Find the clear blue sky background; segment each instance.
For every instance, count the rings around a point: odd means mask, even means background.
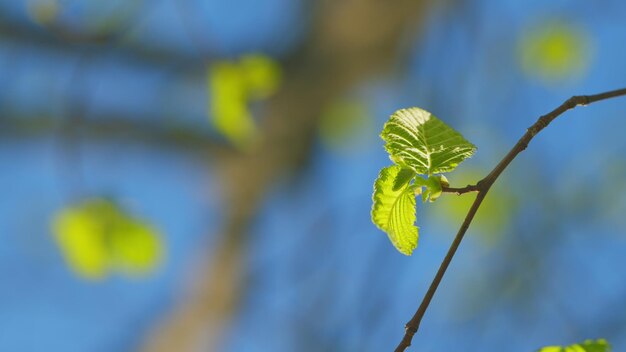
[[[411,317],[462,219],[437,216],[435,205],[418,205],[421,242],[413,257],[401,256],[370,222],[371,187],[379,169],[389,163],[377,134],[388,115],[397,108],[416,105],[435,113],[479,147],[476,155],[459,168],[459,174],[485,173],[536,119],[572,95],[593,93],[626,86],[626,3],[619,1],[557,1],[469,0],[434,9],[421,36],[414,40],[406,74],[372,80],[353,93],[367,107],[373,123],[348,150],[333,150],[319,142],[303,179],[278,186],[267,198],[253,226],[248,275],[250,285],[234,323],[236,334],[224,344],[223,351],[387,351],[401,339],[404,323]],[[220,224],[219,191],[211,161],[174,150],[130,143],[83,142],[76,157],[66,159],[56,138],[15,138],[2,134],[0,148],[0,351],[134,351],[152,323],[171,306],[202,248],[210,246]],[[615,100],[572,111],[542,133],[502,177],[499,194],[512,198],[503,227],[489,239],[477,228],[471,229],[428,312],[414,345],[418,351],[532,351],[543,345],[569,343],[603,336],[611,341],[615,351],[626,350],[626,278],[623,273],[626,245],[626,100]],[[68,95],[88,100],[89,119],[121,114],[161,125],[172,121],[213,134],[206,117],[207,96],[204,73],[182,77],[172,68],[130,62],[111,56],[91,59],[78,87],[68,84],[79,54],[16,42],[0,35],[0,118],[64,115]],[[68,190],[77,187],[86,194],[111,195],[162,230],[167,244],[167,258],[156,274],[138,281],[115,275],[99,284],[79,279],[68,269],[50,233],[49,222],[54,212],[68,203]],[[281,58],[297,45],[306,26],[304,5],[296,0],[195,1],[197,25],[206,30],[206,46],[218,57],[260,51]],[[574,76],[555,83],[524,73],[520,65],[519,43],[526,30],[555,19],[567,22],[585,33],[589,56],[586,66]],[[149,6],[128,40],[193,56],[197,48],[187,36],[172,0],[160,0]],[[32,26],[21,1],[1,0],[0,11],[8,25]],[[81,15],[80,1],[68,1],[77,8],[69,17]],[[477,179],[454,179],[461,186]]]

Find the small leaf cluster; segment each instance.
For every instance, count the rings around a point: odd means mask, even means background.
[[[161,237],[151,225],[130,215],[115,203],[107,199],[91,198],[73,206],[60,210],[55,216],[52,222],[52,231],[68,266],[78,275],[83,278],[93,280],[103,279],[109,274],[116,271],[133,276],[144,275],[154,270],[163,257],[163,246]]]
[[[586,340],[582,343],[569,345],[570,346],[549,346],[541,348],[538,352],[611,352],[611,346],[606,340],[602,339],[596,340]]]
[[[386,142],[385,148],[395,165],[383,168],[374,184],[373,203],[371,215],[373,223],[387,234],[390,240],[397,250],[406,255],[411,255],[418,243],[419,229],[415,224],[416,216],[416,208],[415,195],[421,195],[423,202],[434,202],[443,193],[443,188],[448,186],[448,180],[442,173],[453,171],[462,161],[473,155],[476,149],[474,145],[466,140],[463,136],[427,111],[419,108],[409,108],[396,111],[384,126],[380,137]]]

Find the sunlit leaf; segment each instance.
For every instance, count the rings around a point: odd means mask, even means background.
[[[385,147],[394,162],[404,167],[413,169],[419,174],[431,175],[437,173],[451,172],[461,162],[472,155],[477,148],[460,134],[427,111],[419,108],[410,108],[396,111],[385,125],[381,136],[386,143]]]
[[[521,58],[523,69],[527,74],[550,82],[557,81],[580,74],[588,66],[589,58],[589,39],[582,29],[571,24],[560,22],[549,22],[536,27],[525,33],[520,44]]]
[[[397,181],[402,169],[400,166],[394,165],[382,169],[374,185],[373,204],[371,216],[374,224],[386,233],[394,246],[402,253],[406,255],[411,255],[412,251],[416,248],[418,241],[418,228],[414,225],[416,218],[416,205],[413,186],[408,183],[398,189],[394,190],[394,185]]]
[[[610,344],[604,339],[600,339],[596,340],[587,340],[579,344],[575,344],[567,346],[549,346],[541,348],[538,352],[610,352],[611,348]]]
[[[447,178],[441,175],[437,175],[435,176],[430,176],[426,181],[424,185],[426,188],[422,194],[422,199],[424,203],[427,199],[431,202],[434,202],[441,196],[444,185],[447,185]]]
[[[127,214],[113,202],[101,199],[92,199],[75,206],[64,209],[57,214],[53,220],[52,229],[58,244],[70,268],[80,276],[90,279],[100,279],[105,277],[112,271],[118,270],[128,274],[145,274],[153,271],[161,260],[163,250],[160,236],[150,225]]]
[[[416,175],[414,171],[410,169],[408,169],[402,168],[398,173],[395,178],[392,189],[394,191],[398,191],[405,187],[407,183],[409,183]]]

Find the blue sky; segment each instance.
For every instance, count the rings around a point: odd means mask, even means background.
[[[351,93],[366,105],[375,127],[364,132],[357,147],[341,152],[316,143],[310,164],[295,181],[285,181],[270,192],[251,228],[247,276],[248,287],[223,351],[382,351],[396,345],[439,264],[461,219],[436,217],[433,208],[444,204],[418,204],[420,244],[412,258],[400,255],[369,220],[372,184],[380,168],[389,164],[377,131],[396,108],[418,106],[433,112],[478,146],[478,153],[458,169],[459,175],[487,171],[541,114],[548,112],[570,96],[624,87],[626,80],[626,27],[623,20],[624,2],[474,0],[434,9],[421,36],[413,37],[411,55],[402,75],[371,79]],[[223,211],[214,160],[158,145],[82,140],[75,155],[68,157],[55,136],[22,138],[0,135],[0,263],[0,350],[39,351],[134,351],[156,319],[171,308],[203,247],[210,247],[219,228]],[[531,351],[543,345],[571,343],[589,338],[607,337],[617,351],[626,348],[625,283],[619,269],[624,263],[626,194],[625,127],[626,101],[615,99],[567,113],[537,137],[500,180],[516,203],[504,230],[491,245],[472,227],[428,312],[413,346],[421,351]],[[187,67],[132,61],[113,49],[109,55],[90,58],[77,81],[71,79],[81,52],[24,43],[0,36],[0,117],[30,118],[50,115],[54,120],[67,113],[68,96],[85,103],[89,119],[105,119],[110,115],[128,117],[164,126],[172,120],[215,137],[207,121],[206,66]],[[70,201],[73,188],[85,195],[111,195],[159,228],[167,246],[167,259],[154,275],[135,281],[118,274],[98,283],[81,280],[70,271],[48,230],[52,214]],[[306,4],[290,0],[192,2],[195,26],[206,31],[207,50],[216,58],[261,51],[282,59],[301,41],[306,25]],[[519,43],[525,29],[539,26],[554,19],[570,23],[588,34],[590,61],[577,76],[554,84],[523,73],[519,61]],[[185,57],[195,57],[197,46],[187,35],[173,1],[161,0],[148,7],[127,40]],[[22,3],[0,0],[1,18],[10,18],[8,25],[31,26]],[[69,1],[80,15],[81,11],[77,1]],[[468,182],[452,175],[451,182]]]

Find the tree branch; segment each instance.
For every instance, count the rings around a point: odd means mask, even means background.
[[[442,187],[442,192],[445,193],[452,193],[457,195],[461,195],[465,193],[474,192],[478,192],[479,190],[478,186],[476,185],[468,185],[466,186],[461,188],[449,187]]]
[[[578,106],[584,106],[599,101],[626,95],[626,88],[625,88],[587,96],[573,96],[551,112],[540,117],[526,132],[503,159],[498,163],[490,173],[475,185],[469,185],[463,188],[444,188],[443,192],[461,194],[476,191],[478,193],[454,239],[418,309],[405,328],[405,335],[394,352],[403,352],[410,346],[414,335],[418,330],[422,319],[446,271],[476,213],[489,190],[500,175],[515,158],[520,153],[527,148],[530,141],[542,130],[549,125],[552,121],[565,112]]]
[[[107,114],[101,118],[83,120],[76,126],[71,127],[77,129],[81,136],[89,140],[100,141],[130,142],[140,144],[149,145],[155,147],[178,150],[182,152],[197,153],[202,155],[207,154],[214,157],[219,157],[236,154],[236,150],[204,130],[180,124],[155,124],[153,119],[138,119],[131,116]],[[45,116],[21,115],[17,117],[0,116],[0,139],[7,138],[22,138],[39,137],[52,135],[58,131],[60,118],[56,116]],[[146,115],[151,118],[156,116]]]

